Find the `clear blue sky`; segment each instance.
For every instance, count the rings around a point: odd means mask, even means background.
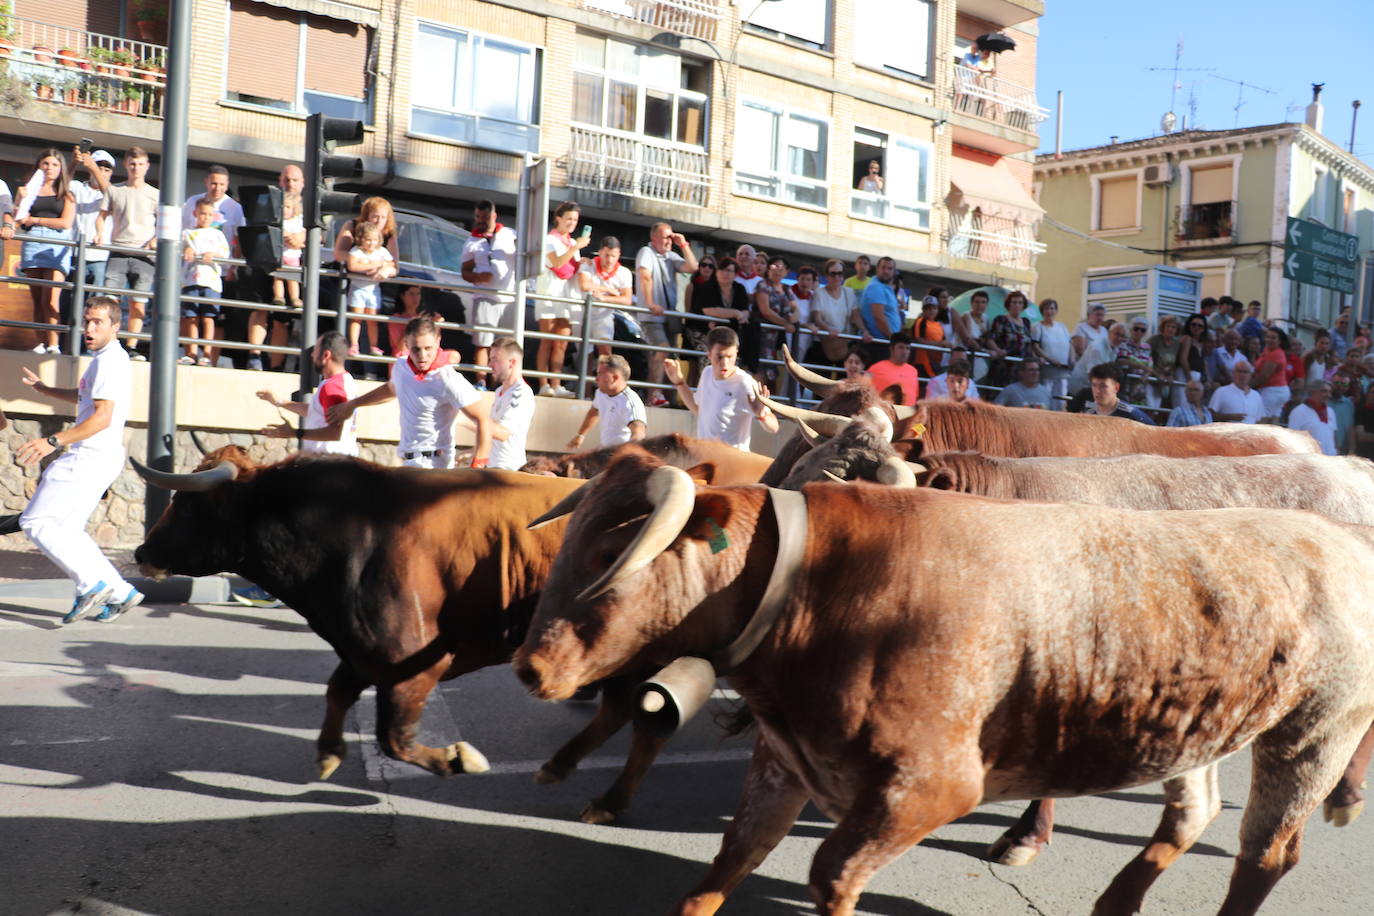
[[[1374,37],[1374,0],[1157,0],[1130,4],[1112,0],[1046,0],[1037,54],[1038,102],[1053,112],[1057,90],[1065,91],[1064,149],[1107,144],[1112,134],[1124,141],[1157,135],[1161,116],[1169,110],[1173,73],[1147,67],[1172,68],[1179,39],[1184,42],[1180,68],[1216,68],[1207,72],[1181,71],[1173,111],[1182,119],[1189,111],[1190,89],[1196,101],[1196,127],[1229,130],[1237,125],[1235,108],[1240,81],[1273,91],[1244,87],[1239,127],[1303,120],[1313,81],[1327,84],[1321,97],[1326,108],[1323,134],[1345,149],[1350,139],[1351,100],[1362,100],[1354,152],[1367,162],[1374,162],[1374,75],[1368,44]],[[1054,151],[1054,114],[1040,126],[1041,152]]]

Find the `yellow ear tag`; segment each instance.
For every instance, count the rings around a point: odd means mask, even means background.
[[[729,540],[728,535],[719,525],[714,518],[708,518],[707,520],[710,526],[711,534],[708,540],[709,545],[713,554],[717,554],[725,550],[729,547]]]
[[[911,426],[908,431],[911,437],[918,438],[922,436],[926,430],[926,426],[924,424],[916,423]]]

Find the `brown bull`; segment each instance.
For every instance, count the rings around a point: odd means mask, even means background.
[[[532,459],[521,470],[531,473],[570,478],[590,479],[603,471],[613,457],[628,446],[640,448],[656,456],[665,463],[685,469],[708,463],[714,468],[714,482],[719,484],[756,483],[772,462],[768,457],[738,449],[716,440],[700,439],[675,433],[651,437],[631,443],[564,455],[554,458],[543,457]]]
[[[232,445],[210,454],[195,475],[165,475],[135,465],[150,482],[181,490],[135,554],[146,572],[200,575],[231,571],[261,585],[303,616],[313,630],[333,647],[340,660],[328,683],[325,716],[317,741],[319,777],[328,779],[345,757],[344,716],[366,687],[377,687],[377,739],[385,754],[444,776],[487,771],[486,758],[464,741],[439,749],[419,743],[416,734],[426,699],[439,681],[507,660],[520,639],[560,543],[565,525],[561,521],[531,532],[525,526],[582,483],[503,471],[439,471],[387,467],[347,458],[297,458],[261,467]],[[613,682],[603,691],[601,708],[586,728],[545,763],[535,781],[552,783],[566,777],[583,757],[630,720],[628,692]],[[637,729],[630,759],[611,789],[588,805],[582,818],[592,823],[612,820],[624,807],[663,742]]]
[[[759,722],[760,734],[740,805],[709,873],[674,912],[710,915],[787,832],[808,800],[838,822],[813,859],[809,885],[821,913],[850,914],[870,876],[930,833],[987,801],[1092,794],[1164,779],[1169,805],[1151,842],[1113,881],[1095,904],[1098,915],[1136,913],[1153,881],[1192,844],[1220,809],[1216,761],[1250,744],[1254,773],[1237,859],[1222,914],[1253,914],[1299,854],[1303,824],[1337,779],[1374,717],[1374,531],[1287,511],[1130,512],[1093,506],[1006,502],[929,490],[824,484],[806,486],[801,535],[795,510],[762,486],[696,489],[683,472],[628,454],[593,483],[579,504],[515,665],[518,675],[543,699],[565,698],[584,682],[689,656],[717,659],[752,632],[761,635],[729,676]],[[893,556],[893,543],[948,555],[1015,556],[1026,543],[1052,541],[1061,557],[1052,579],[1027,580],[1022,571],[1010,607],[997,571],[945,569],[935,577],[921,557]],[[775,618],[755,621],[775,559],[800,567]]]

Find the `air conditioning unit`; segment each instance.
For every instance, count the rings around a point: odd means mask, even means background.
[[[1172,173],[1170,163],[1161,163],[1146,165],[1143,171],[1143,180],[1145,184],[1150,185],[1164,184],[1170,182],[1172,178]]]

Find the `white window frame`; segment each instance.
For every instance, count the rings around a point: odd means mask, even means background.
[[[532,152],[538,152],[542,145],[542,127],[541,123],[544,73],[543,58],[544,50],[541,46],[435,20],[417,17],[412,35],[413,46],[418,46],[422,27],[428,27],[457,35],[465,35],[473,51],[472,60],[476,67],[476,41],[484,43],[487,39],[526,50],[532,56],[534,71],[531,81],[531,97],[532,121],[525,121],[500,118],[473,110],[456,107],[443,109],[420,104],[416,100],[414,90],[415,81],[423,78],[418,59],[412,65],[410,102],[407,114],[406,135],[450,144],[506,152],[523,153],[527,150],[481,142],[481,128],[484,121],[533,129]],[[473,141],[468,141],[427,132],[416,127],[414,116],[416,109],[442,116],[473,119]]]
[[[1308,217],[1317,221],[1324,227],[1328,226],[1329,201],[1328,186],[1329,173],[1327,169],[1319,165],[1314,167],[1313,173],[1314,177],[1312,193],[1307,205]]]
[[[821,124],[825,131],[825,174],[820,180],[793,175],[785,169],[785,162],[774,161],[771,169],[766,172],[743,172],[736,166],[731,188],[736,196],[772,202],[787,206],[819,212],[829,212],[831,196],[830,181],[830,160],[833,149],[833,123],[830,117],[810,111],[772,102],[761,98],[742,96],[737,100],[736,124],[738,124],[740,111],[746,105],[774,113],[780,131],[787,119],[794,117]],[[824,191],[826,204],[822,206],[785,199],[785,189],[790,184]],[[777,195],[771,195],[740,188],[741,176],[759,183],[771,182],[777,187]],[[786,142],[780,137],[777,156],[782,160],[786,155]]]
[[[608,109],[608,93],[611,80],[636,86],[636,131],[628,131],[578,120],[574,117],[570,101],[570,124],[638,141],[699,153],[709,151],[711,104],[710,93],[702,93],[676,86],[658,85],[646,82],[642,76],[605,67],[595,68],[574,64],[571,72],[595,75],[602,79],[602,108],[603,122]],[[672,93],[673,125],[670,138],[660,138],[643,133],[647,90]],[[678,99],[686,99],[701,102],[703,111],[702,143],[698,145],[679,142],[677,138]],[[709,64],[703,64],[693,58],[677,54],[681,66],[702,66],[709,78],[713,75]],[[642,42],[629,41],[609,35],[585,32],[604,41],[613,40],[642,47]],[[655,51],[663,52],[661,48],[654,47]]]
[[[1185,206],[1191,208],[1192,204],[1192,190],[1193,170],[1204,170],[1221,165],[1230,164],[1232,169],[1232,184],[1231,201],[1239,201],[1239,182],[1242,157],[1239,153],[1221,156],[1184,160],[1180,162],[1181,176],[1181,196]]]
[[[925,232],[930,232],[933,201],[933,168],[935,156],[935,146],[928,141],[857,124],[855,130],[862,130],[870,134],[884,137],[884,172],[885,188],[890,182],[891,166],[888,151],[897,144],[918,148],[924,152],[926,199],[901,204],[886,194],[879,195],[860,191],[854,187],[850,192],[850,216],[856,219]],[[892,211],[903,211],[916,214],[924,214],[924,226],[919,217],[903,219]],[[872,212],[875,204],[888,204],[886,215],[878,215]]]
[[[306,94],[356,103],[362,106],[364,115],[361,119],[368,127],[374,124],[374,107],[372,103],[372,91],[376,86],[365,77],[363,97],[351,97],[305,89],[305,78],[308,49],[308,14],[300,11],[298,21],[298,48],[294,98],[288,107],[260,104],[230,97],[228,84],[232,9],[229,3],[225,2],[224,10],[223,77],[221,83],[220,104],[228,106],[297,117],[308,117],[312,112],[305,102]],[[373,48],[371,42],[377,41],[377,30],[359,24],[368,35],[368,52]],[[365,53],[364,67],[366,68],[369,54]],[[330,18],[321,14],[320,18]]]
[[[1116,171],[1091,176],[1091,194],[1090,231],[1097,235],[1105,237],[1121,235],[1138,234],[1142,228],[1141,222],[1143,187],[1143,167],[1139,168]],[[1134,221],[1132,226],[1109,229],[1100,229],[1101,182],[1134,176],[1136,183],[1136,196]]]

